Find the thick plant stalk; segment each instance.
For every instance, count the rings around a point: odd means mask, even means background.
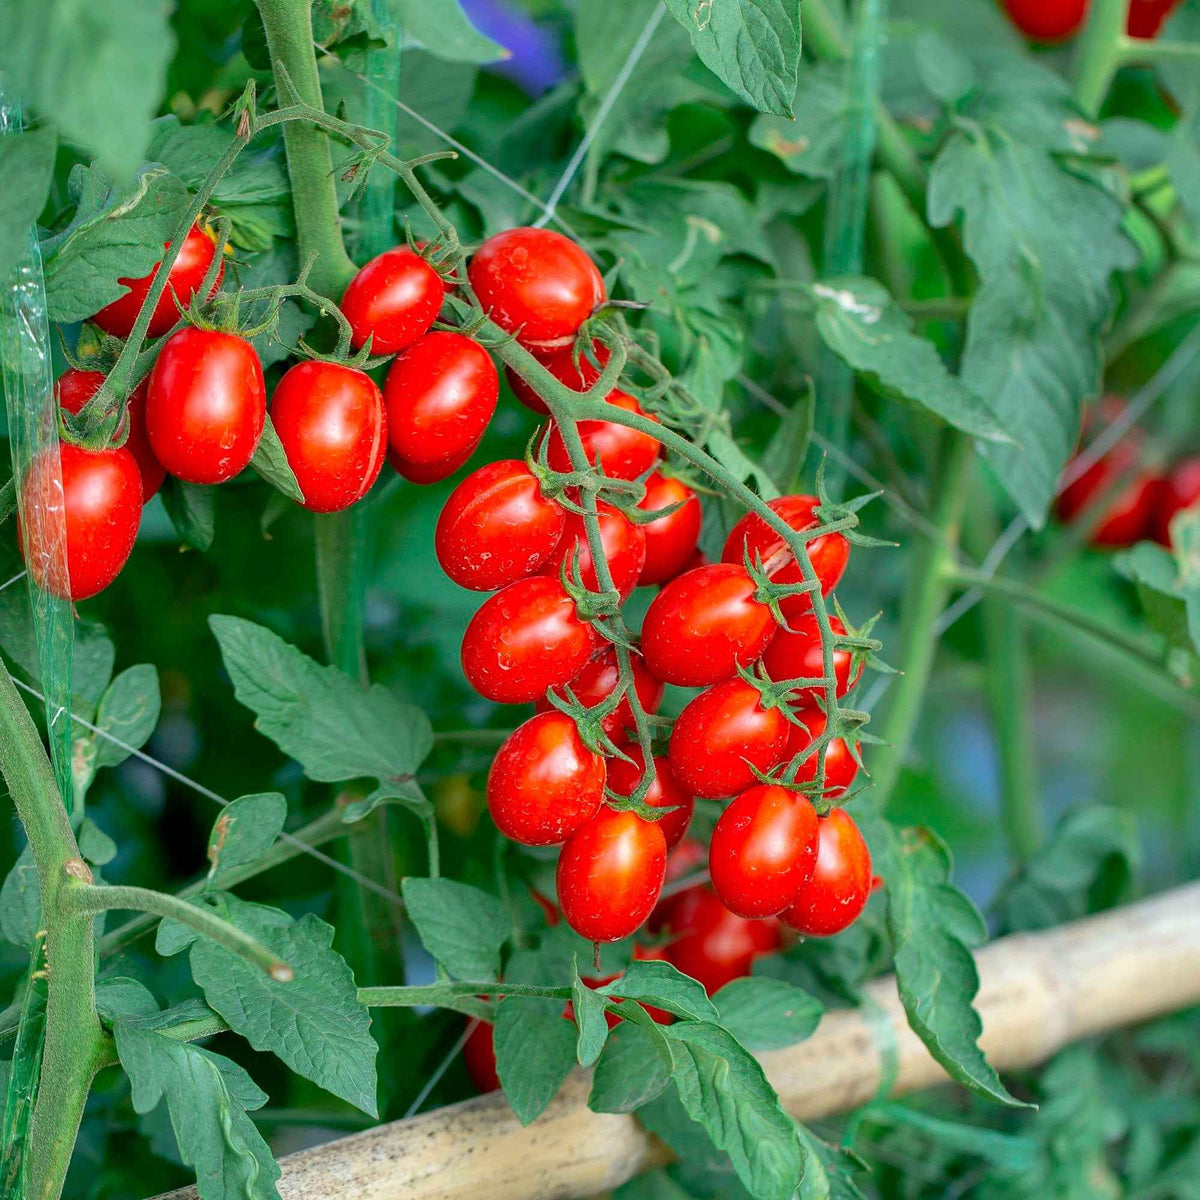
[[[540,1200],[593,1196],[667,1160],[668,1151],[630,1116],[594,1113],[586,1108],[590,1075],[578,1070],[543,1116],[523,1129],[499,1093],[387,1125],[284,1158],[279,1190],[284,1200],[444,1200]],[[976,956],[982,985],[975,1003],[983,1020],[982,1047],[999,1069],[1025,1068],[1044,1061],[1070,1042],[1184,1008],[1200,1001],[1200,925],[1194,915],[1200,902],[1200,884],[1193,884],[1142,902],[1041,933],[1014,936],[994,942]],[[885,1033],[859,1009],[829,1013],[808,1042],[759,1056],[787,1111],[804,1121],[851,1109],[875,1097],[883,1074],[883,1046],[894,1044],[897,1072],[892,1096],[947,1082],[945,1075],[908,1027],[890,976],[868,984],[867,993],[882,1011]],[[195,1200],[196,1192],[187,1188],[158,1200]]]

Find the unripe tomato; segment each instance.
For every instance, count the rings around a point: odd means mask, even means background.
[[[618,812],[606,806],[567,840],[560,852],[556,874],[559,903],[566,921],[578,935],[594,942],[616,941],[631,934],[647,920],[663,888],[666,857],[665,839],[657,822],[647,822],[632,812]]]
[[[1069,523],[1077,519],[1096,520],[1087,536],[1090,544],[1099,548],[1121,548],[1131,546],[1149,534],[1161,488],[1161,479],[1155,471],[1140,464],[1140,437],[1126,436],[1063,490],[1056,501],[1056,511],[1061,521]],[[1098,513],[1083,515],[1091,506],[1114,487],[1123,477],[1126,481]]]
[[[601,371],[586,353],[581,353],[575,361],[575,346],[572,342],[549,351],[539,352],[536,356],[549,373],[567,386],[581,393],[588,390],[600,377]],[[548,410],[544,402],[531,385],[526,382],[512,368],[505,366],[505,375],[514,394],[521,403],[532,411],[541,415],[547,414]],[[598,341],[593,341],[591,353],[602,368],[610,358],[608,348]]]
[[[752,785],[756,780],[752,767],[766,772],[785,760],[790,739],[791,723],[779,708],[763,708],[759,690],[739,677],[712,686],[689,702],[678,717],[670,735],[669,756],[676,779],[695,796],[712,799],[733,795]]]
[[[611,695],[619,681],[619,666],[615,648],[610,644],[606,644],[593,655],[575,677],[569,681],[569,687],[576,698],[584,707],[593,708]],[[648,714],[658,711],[666,686],[651,674],[640,656],[634,653],[631,657],[633,686],[644,712]],[[611,739],[618,740],[622,732],[635,730],[635,721],[628,697],[624,695],[610,714],[602,719],[601,724],[604,731]],[[538,711],[546,711],[554,707],[543,695],[534,702]]]
[[[539,576],[517,581],[489,598],[472,617],[464,634],[461,651],[462,667],[470,684],[485,698],[502,703],[530,703],[548,689],[568,682],[578,674],[596,647],[597,636],[592,627],[577,616],[575,604],[558,581]]]
[[[1177,513],[1200,503],[1200,456],[1195,456],[1181,461],[1172,468],[1159,493],[1154,514],[1153,531],[1155,537],[1162,545],[1171,546],[1170,522]]]
[[[558,503],[542,495],[538,481],[523,461],[503,460],[486,465],[473,472],[452,491],[439,517],[435,535],[435,552],[445,573],[460,586],[479,591],[495,590],[532,574],[549,561],[562,540],[567,514]]]
[[[249,342],[237,336],[189,326],[175,333],[164,346],[151,373],[146,404],[146,428],[154,455],[170,474],[193,484],[217,484],[232,478],[247,467],[258,445],[265,424],[266,404],[265,382],[259,357]]]
[[[463,1058],[469,1075],[479,1093],[487,1093],[501,1089],[501,1085],[497,1072],[494,1045],[494,1027],[490,1022],[477,1021],[463,1044]]]
[[[836,800],[844,797],[856,777],[859,767],[843,738],[835,738],[827,747],[825,763],[825,798]],[[823,734],[827,723],[826,713],[817,708],[804,708],[794,712],[802,724],[790,726],[790,738],[785,757],[788,761]],[[803,760],[796,777],[798,783],[812,782],[816,777],[817,757],[815,753]]]
[[[602,546],[614,586],[624,601],[636,585],[645,560],[646,542],[643,527],[632,523],[619,509],[600,501],[597,507]],[[583,517],[574,513],[567,513],[564,537],[553,556],[541,569],[539,573],[558,578],[564,563],[568,580],[573,578],[572,559],[578,546],[578,566],[583,583],[589,590],[598,591],[599,585],[590,550]]]
[[[199,289],[216,253],[215,242],[197,226],[193,224],[168,275],[168,284],[156,304],[147,329],[147,337],[156,338],[167,332],[180,317],[174,296],[186,307]],[[149,274],[138,279],[118,278],[119,283],[130,289],[127,293],[103,308],[92,317],[91,321],[107,333],[120,338],[127,338],[135,323],[139,312],[161,264],[156,264]],[[223,264],[219,269],[210,296],[219,288],[223,274]],[[170,249],[169,241],[163,249]]]
[[[815,865],[810,877],[800,888],[791,905],[783,915],[783,920],[801,933],[811,936],[832,936],[849,927],[864,910],[872,890],[873,874],[869,850],[855,822],[844,809],[835,808],[818,821],[818,845]]]
[[[1177,7],[1179,0],[1130,0],[1127,20],[1127,34],[1133,38],[1152,39],[1157,36],[1168,15]]]
[[[646,479],[644,498],[637,507],[649,512],[665,509],[677,504],[681,505],[676,511],[643,525],[646,538],[646,561],[638,581],[642,585],[664,583],[685,569],[695,553],[703,516],[700,502],[694,491],[679,479],[656,471]]]
[[[783,786],[758,784],[741,793],[723,812],[714,829],[710,843],[709,868],[713,887],[723,904],[738,916],[761,919],[779,914],[792,903],[802,885],[812,875],[818,847],[818,820],[811,802],[803,795]]]
[[[667,851],[674,850],[686,833],[694,812],[694,798],[678,781],[666,756],[654,757],[655,779],[644,798],[646,804],[652,807],[675,809],[657,822],[663,833]],[[629,796],[640,783],[644,772],[645,757],[637,742],[630,742],[617,747],[631,762],[615,757],[608,760],[608,785],[613,794]]]
[[[1001,0],[1011,20],[1025,36],[1035,41],[1052,43],[1062,41],[1074,35],[1082,24],[1087,12],[1088,0]]]
[[[762,661],[770,678],[776,682],[794,679],[820,677],[823,673],[823,656],[818,625],[814,614],[810,612],[790,621],[790,629],[781,629],[764,652]],[[847,693],[852,685],[850,678],[852,655],[851,650],[835,648],[833,653],[836,693],[839,698]],[[824,690],[821,686],[796,689],[793,694],[795,704],[806,707],[816,707],[819,698],[824,700]],[[845,635],[845,627],[837,617],[830,615],[829,620],[834,635]],[[857,683],[864,667],[860,661],[852,683]]]
[[[22,509],[28,516],[22,544],[29,571],[39,586],[62,598],[78,601],[94,596],[114,581],[131,554],[139,526],[143,502],[140,472],[132,454],[123,447],[93,452],[65,442],[58,447],[62,489],[60,499],[49,450],[43,450],[34,460],[23,484]],[[62,578],[62,560],[57,560],[56,525],[30,511],[55,509],[62,504],[67,578]]]
[[[147,383],[144,379],[129,396],[126,407],[128,423],[128,432],[124,447],[135,457],[142,479],[143,501],[147,502],[160,490],[166,471],[154,456],[147,437],[145,412]],[[101,372],[69,368],[56,381],[55,388],[60,408],[76,415],[99,389],[105,377]]]
[[[783,538],[755,513],[747,513],[733,528],[723,548],[722,562],[743,564],[747,548],[752,563],[758,554],[769,578],[780,585],[802,583],[803,576],[799,566]],[[850,553],[850,543],[841,533],[825,535],[807,543],[808,554],[824,595],[828,595],[842,578]],[[801,531],[816,527],[819,523],[812,510],[819,502],[817,497],[806,495],[789,495],[770,500],[767,505],[794,530]],[[780,609],[786,618],[798,617],[811,609],[811,600],[808,594],[799,594],[781,599]]]
[[[412,468],[417,471],[453,461],[462,464],[464,452],[468,457],[482,438],[496,406],[499,384],[496,368],[487,352],[474,340],[454,332],[435,331],[419,339],[396,358],[390,368],[384,384],[390,462],[407,479]]]
[[[580,421],[578,428],[587,461],[611,478],[632,480],[640,476],[658,461],[662,443],[648,434],[614,422],[595,420]],[[570,459],[560,431],[552,422],[549,427],[548,463],[555,471],[568,472],[572,470]],[[615,388],[606,399],[607,404],[637,415],[645,416],[635,398]]]
[[[755,584],[742,566],[725,563],[696,568],[674,579],[661,590],[647,610],[642,629],[642,650],[651,672],[661,680],[681,686],[702,687],[735,677],[738,666],[746,666],[760,657],[778,628],[769,608],[754,598]]]
[[[378,355],[391,355],[405,349],[428,332],[441,308],[445,290],[442,280],[432,266],[407,246],[397,246],[381,253],[360,269],[347,286],[340,306],[352,329],[352,344],[357,350],[371,337],[371,353]]]
[[[604,799],[606,769],[604,757],[589,750],[581,740],[574,721],[564,713],[553,711],[536,715],[517,728],[502,744],[489,770],[486,801],[495,824],[504,835],[524,845],[551,845],[563,842],[597,813]]]
[[[499,233],[486,240],[473,255],[468,268],[469,281],[480,303],[499,327],[516,335],[521,344],[548,348],[569,343],[585,320],[605,298],[604,282],[594,263],[582,249],[564,235],[548,229],[521,227]]]
[[[323,513],[345,509],[362,498],[376,481],[386,454],[387,438],[383,397],[374,382],[364,373],[335,363],[308,361],[292,366],[282,377],[272,397],[270,417],[304,498],[305,509]]]

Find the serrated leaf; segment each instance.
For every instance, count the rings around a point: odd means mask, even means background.
[[[88,817],[85,817],[80,826],[77,837],[80,853],[87,861],[95,866],[103,866],[112,861],[118,851],[117,843]]]
[[[48,196],[53,174],[57,139],[53,128],[45,127],[26,132],[10,133],[0,139],[0,175],[5,181],[5,201],[0,210],[0,278],[7,280],[15,266],[30,247],[31,232]]]
[[[459,62],[486,63],[509,57],[509,52],[476,29],[471,23],[458,0],[441,0],[436,4],[430,4],[425,0],[397,0],[397,20],[406,43],[413,42],[441,58]]]
[[[159,1013],[159,1006],[150,990],[138,980],[126,977],[117,976],[97,980],[95,988],[95,1002],[97,1013],[110,1024],[121,1016],[153,1016]]]
[[[359,1002],[353,975],[342,957],[332,949],[334,929],[311,913],[295,922],[277,910],[225,896],[225,903],[231,923],[260,941],[291,966],[296,978],[286,983],[276,982],[260,969],[207,938],[197,938],[189,955],[193,976],[211,1007],[256,1049],[274,1053],[294,1071],[373,1116],[377,1116],[375,1059],[378,1048],[371,1034],[369,1013]]]
[[[563,1017],[563,1001],[507,997],[498,1006],[494,1031],[494,1044],[498,1076],[513,1111],[523,1125],[528,1125],[540,1115],[557,1093],[576,1062],[576,1039],[574,1025]]]
[[[163,164],[193,192],[201,187],[213,165],[229,147],[233,135],[230,129],[220,125],[206,124],[183,125],[175,115],[156,118],[146,156],[149,161]],[[280,146],[274,154],[242,153],[217,183],[212,196],[216,205],[264,203],[282,199],[290,195],[286,164]]]
[[[806,65],[800,73],[795,99],[795,120],[763,115],[756,117],[750,126],[749,139],[752,144],[778,157],[790,171],[811,178],[832,180],[837,170],[843,146],[847,112],[844,64],[839,62],[820,62]]]
[[[411,877],[403,880],[402,893],[407,911],[426,949],[453,975],[465,980],[492,980],[498,973],[501,947],[511,934],[511,921],[504,904],[496,897],[475,887],[448,879]]]
[[[716,3],[711,0],[666,0],[667,8],[687,32],[701,61],[736,94],[759,111],[790,117],[793,112],[801,50],[801,0],[740,0]]]
[[[207,857],[211,863],[207,881],[211,885],[218,884],[224,874],[237,867],[252,862],[268,850],[282,831],[287,816],[287,803],[282,793],[270,792],[239,797],[225,807],[214,823],[208,842]]]
[[[865,277],[837,277],[812,285],[811,292],[816,308],[816,327],[822,339],[829,348],[885,394],[899,396],[925,408],[956,428],[980,438],[1011,441],[984,399],[972,392],[948,371],[933,343],[915,332],[913,324],[880,283]]]
[[[251,466],[261,477],[290,499],[299,504],[304,504],[304,497],[273,424],[268,413],[265,421],[262,436],[251,460]]]
[[[824,1010],[822,1003],[807,992],[786,982],[762,976],[747,976],[730,982],[720,989],[713,998],[719,1013],[720,1024],[749,1050],[770,1050],[792,1045],[809,1037],[816,1029]]]
[[[692,1021],[715,1021],[718,1016],[716,1007],[706,994],[702,985],[665,961],[635,959],[620,977],[598,989],[601,994],[635,1000],[668,1011]]]
[[[6,940],[26,950],[31,944],[40,925],[41,915],[39,884],[31,848],[26,845],[0,887],[0,931]]]
[[[97,739],[95,763],[97,767],[113,767],[124,761],[131,751],[124,748],[140,749],[149,738],[158,722],[161,709],[161,700],[157,670],[152,664],[140,664],[129,668],[117,675],[101,697],[94,724],[108,736],[95,735]]]
[[[214,491],[212,487],[196,485],[168,476],[160,493],[165,508],[180,538],[187,547],[203,552],[210,548],[215,533]]]
[[[410,780],[432,747],[432,730],[425,712],[400,700],[380,684],[367,689],[336,668],[319,664],[264,627],[236,617],[213,615],[208,621],[221,647],[222,658],[233,682],[236,697],[256,714],[255,727],[301,764],[309,778],[319,782],[335,782],[370,776],[390,787]]]
[[[658,1097],[670,1083],[670,1073],[648,1031],[640,1026],[623,1020],[610,1034],[595,1069],[588,1105],[595,1112],[624,1113],[635,1111]]]
[[[571,983],[573,1000],[573,1015],[577,1031],[577,1057],[581,1066],[591,1067],[602,1054],[609,1031],[606,1016],[605,1000],[582,980],[578,971],[577,960],[572,961]]]

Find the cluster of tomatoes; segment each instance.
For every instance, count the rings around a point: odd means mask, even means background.
[[[1058,497],[1057,514],[1065,523],[1081,519],[1089,522],[1089,542],[1100,548],[1123,548],[1149,538],[1171,547],[1170,523],[1179,512],[1200,505],[1200,456],[1192,455],[1179,459],[1166,470],[1147,461],[1146,437],[1135,427],[1122,436],[1113,448],[1077,475]],[[1108,396],[1090,412],[1084,426],[1093,431],[1120,416],[1122,400]]]
[[[1083,24],[1088,12],[1089,0],[1001,0],[1011,20],[1025,36],[1037,42],[1052,43],[1060,42],[1075,35]],[[1181,0],[1130,0],[1125,31],[1130,37],[1146,39],[1154,38],[1167,18]]]

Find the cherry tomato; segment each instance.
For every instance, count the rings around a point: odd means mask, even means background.
[[[537,479],[522,460],[503,460],[486,465],[473,472],[452,491],[439,517],[435,535],[435,552],[445,573],[460,586],[479,591],[494,590],[532,574],[549,561],[562,540],[567,514],[558,503],[542,495]]]
[[[471,453],[481,440],[496,406],[499,384],[496,368],[487,352],[475,341],[458,333],[438,331],[425,335],[397,357],[390,368],[384,384],[390,462],[406,478],[411,467],[424,468],[453,461],[461,463],[464,452]]]
[[[1035,41],[1051,43],[1065,40],[1074,35],[1082,24],[1088,8],[1088,0],[1001,0],[1012,21],[1025,36]]]
[[[60,502],[48,449],[35,458],[23,485],[23,509],[27,522],[21,542],[29,569],[39,586],[63,598],[79,601],[95,595],[114,581],[131,554],[139,526],[143,502],[141,478],[134,456],[122,446],[95,452],[64,442],[58,447],[62,489]],[[57,548],[57,524],[44,519],[43,513],[60,505],[64,515],[66,580],[61,576],[63,563]]]
[[[1127,18],[1127,34],[1133,38],[1152,39],[1157,36],[1165,20],[1178,5],[1179,0],[1131,0]]]
[[[799,566],[783,539],[755,513],[747,513],[733,528],[723,548],[722,562],[743,564],[746,548],[753,563],[756,554],[760,557],[769,579],[778,584],[799,584],[803,577]],[[836,586],[845,570],[850,552],[850,543],[841,533],[825,535],[807,543],[809,558],[821,585],[822,594],[827,595]],[[808,495],[789,495],[770,500],[767,505],[792,528],[801,531],[815,527],[819,523],[813,512],[819,499]],[[779,607],[787,619],[801,615],[811,609],[811,599],[806,593],[782,598]]]
[[[714,829],[710,843],[709,864],[712,885],[722,903],[736,915],[750,919],[777,915],[791,904],[803,883],[811,876],[818,851],[817,815],[806,796],[782,786],[758,784],[741,793],[723,812]]]
[[[577,675],[596,648],[597,636],[591,626],[576,615],[575,604],[558,581],[539,576],[517,581],[489,598],[473,616],[464,634],[461,651],[462,666],[469,682],[484,698],[503,703],[527,703],[542,695],[548,689],[568,682]]]
[[[666,958],[680,971],[699,981],[711,996],[732,980],[750,975],[755,958],[778,950],[782,938],[778,919],[750,920],[738,916],[728,910],[710,887],[698,885],[670,898],[659,907],[666,911],[666,924],[673,937],[665,948]]]
[[[282,376],[271,400],[271,418],[304,499],[304,507],[313,512],[332,512],[346,508],[364,497],[378,477],[386,453],[387,437],[383,397],[374,382],[362,372],[333,363],[310,361],[295,365]]]
[[[666,756],[654,757],[655,779],[645,797],[645,803],[654,808],[675,808],[657,822],[663,832],[667,851],[673,850],[684,837],[693,815],[694,798],[678,781]],[[630,795],[641,782],[645,760],[640,746],[634,741],[618,747],[620,751],[632,761],[627,762],[617,756],[608,760],[608,787],[617,795]]]
[[[167,332],[179,318],[179,310],[173,297],[177,297],[181,305],[187,306],[199,289],[216,253],[215,242],[197,226],[193,224],[170,271],[168,282],[153,311],[147,331],[149,338],[156,338]],[[129,289],[127,293],[103,308],[91,318],[92,322],[111,335],[124,339],[130,334],[160,265],[156,264],[149,274],[139,279],[118,278],[118,282]],[[223,263],[219,270],[210,295],[219,288],[223,274]],[[163,249],[169,249],[169,241]]]
[[[815,678],[823,675],[823,657],[818,625],[815,615],[810,612],[790,621],[790,630],[782,628],[764,652],[762,661],[770,678],[776,682],[802,678]],[[852,651],[836,648],[833,653],[836,693],[839,698],[845,695],[852,685],[850,678]],[[807,707],[817,707],[818,698],[824,700],[824,690],[821,686],[797,689],[793,694],[795,704]],[[831,630],[837,635],[845,635],[845,627],[837,617],[830,615]],[[852,683],[857,683],[864,667],[860,661]]]
[[[818,821],[818,844],[815,866],[810,877],[800,888],[792,904],[783,915],[783,920],[801,933],[811,936],[832,936],[849,927],[865,909],[872,888],[873,874],[869,850],[855,822],[844,809],[835,808]]]
[[[389,460],[407,482],[419,485],[428,485],[439,482],[457,472],[473,455],[476,445],[467,446],[457,457],[430,464],[403,463],[403,471],[389,455]]]
[[[569,838],[560,852],[556,874],[559,903],[566,921],[578,935],[594,942],[616,941],[631,934],[647,920],[663,888],[666,857],[665,839],[657,822],[647,822],[632,812],[619,812],[606,807]]]
[[[144,380],[130,395],[127,402],[128,432],[124,447],[133,454],[141,475],[144,502],[148,502],[159,490],[165,477],[165,470],[155,457],[149,443],[146,431],[145,412],[147,384]],[[55,386],[59,405],[68,412],[76,415],[101,386],[105,376],[100,372],[70,368],[57,379]]]
[[[580,421],[578,428],[587,461],[612,479],[636,479],[655,464],[661,451],[661,443],[650,435],[617,423],[597,420]],[[552,422],[549,428],[548,464],[556,471],[568,472],[572,470],[570,459],[560,431]],[[645,417],[636,399],[615,388],[605,401],[613,406]]]
[[[469,1075],[479,1093],[487,1093],[501,1089],[501,1085],[497,1072],[494,1045],[494,1027],[490,1022],[474,1021],[473,1027],[463,1045],[463,1058]]]
[[[565,236],[548,229],[524,227],[507,230],[486,240],[473,255],[468,268],[468,278],[479,302],[501,328],[516,335],[522,345],[550,347],[568,344],[586,319],[605,298],[604,280],[586,252]]]
[[[569,681],[570,690],[584,707],[593,708],[611,695],[619,681],[619,667],[615,648],[611,644],[607,644],[589,659],[577,676]],[[634,689],[646,714],[656,712],[661,704],[666,686],[651,674],[640,656],[633,654],[631,660]],[[612,739],[618,739],[622,732],[635,730],[635,720],[627,697],[623,697],[611,713],[602,719],[601,724],[605,733]],[[534,702],[538,711],[546,711],[554,707],[543,695]]]
[[[669,753],[673,771],[683,787],[701,798],[728,797],[752,785],[756,779],[752,767],[766,772],[785,760],[792,726],[780,708],[762,708],[760,690],[738,677],[712,686],[690,701],[680,714],[671,733]]]
[[[638,507],[650,512],[681,505],[676,511],[643,525],[646,538],[646,561],[639,578],[641,585],[662,583],[673,578],[684,570],[695,553],[702,522],[702,509],[695,492],[680,480],[656,471],[647,478],[645,495]]]
[[[578,392],[585,392],[599,379],[601,371],[585,353],[581,353],[576,363],[575,344],[571,343],[537,355],[540,362],[558,380]],[[514,394],[521,403],[532,411],[541,415],[547,414],[548,410],[544,402],[531,385],[527,383],[514,371],[506,365],[505,375]],[[601,343],[593,340],[591,354],[602,367],[608,362],[609,350]]]
[[[146,429],[155,457],[174,476],[195,484],[217,484],[232,478],[247,467],[257,448],[265,424],[266,396],[262,366],[251,344],[238,336],[189,326],[175,333],[163,347],[150,376],[146,408]]]
[[[1195,456],[1181,461],[1172,468],[1159,494],[1154,515],[1154,536],[1162,545],[1171,546],[1170,522],[1179,511],[1191,508],[1200,502],[1200,456]]]
[[[828,745],[825,763],[826,775],[824,796],[836,800],[844,796],[857,775],[858,766],[843,738],[836,738]],[[827,721],[826,714],[818,708],[798,709],[795,714],[803,724],[790,726],[790,738],[785,757],[788,761],[824,732]],[[804,759],[797,774],[797,782],[812,782],[816,777],[817,755],[813,754]]]
[[[371,337],[371,353],[378,355],[391,355],[405,349],[427,333],[437,316],[443,302],[445,290],[442,280],[432,266],[407,246],[397,246],[381,253],[361,268],[347,286],[340,306],[352,329],[352,344],[357,350]]]
[[[564,713],[556,711],[537,714],[517,728],[502,744],[490,767],[487,783],[487,805],[497,827],[505,836],[526,846],[561,844],[597,813],[603,801],[606,775],[605,759],[584,746],[574,721]]]
[[[648,608],[642,627],[642,650],[651,671],[658,679],[681,686],[707,686],[736,676],[738,665],[747,666],[763,653],[778,627],[768,607],[754,599],[755,584],[742,566],[725,563],[696,568],[674,579],[662,589]]]
[[[646,539],[643,527],[632,523],[619,509],[600,501],[597,506],[602,545],[614,586],[623,600],[634,590],[644,563],[646,552]],[[573,578],[572,559],[578,546],[578,566],[583,583],[589,590],[598,591],[599,586],[585,530],[584,518],[573,512],[566,516],[565,534],[553,557],[542,567],[539,573],[558,578],[565,563],[567,578]]]

